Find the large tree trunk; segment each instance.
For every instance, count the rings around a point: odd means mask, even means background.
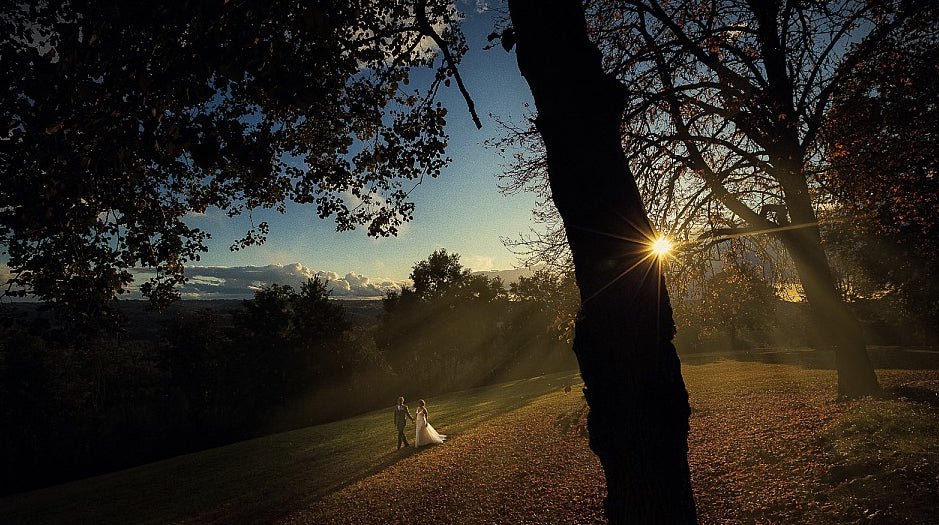
[[[564,222],[573,257],[582,303],[574,344],[590,409],[588,424],[591,446],[604,467],[608,491],[605,508],[610,523],[681,525],[697,522],[687,457],[689,403],[672,339],[675,327],[658,261],[650,257],[648,240],[653,234],[634,180],[628,169],[619,137],[624,91],[619,83],[603,73],[599,51],[587,38],[583,7],[579,0],[549,2],[510,0],[509,5],[517,40],[517,62],[532,91],[538,113],[536,124],[545,144],[553,199]]]
[[[807,300],[812,309],[817,332],[820,336],[823,347],[834,349],[838,376],[838,397],[852,398],[880,394],[880,387],[868,355],[861,325],[838,293],[830,266],[821,244],[819,231],[811,204],[790,196],[787,200],[792,222],[803,227],[780,231],[779,236],[795,265]]]
[[[813,310],[824,345],[835,350],[839,396],[852,398],[879,393],[879,386],[867,353],[860,324],[837,292],[829,263],[822,247],[818,226],[802,164],[806,153],[800,142],[798,129],[788,120],[780,118],[771,134],[775,137],[775,143],[768,152],[771,162],[778,170],[775,177],[785,192],[785,201],[791,222],[796,228],[781,230],[778,234],[795,264],[807,299]],[[765,65],[768,90],[776,114],[792,115],[796,113],[793,105],[796,95],[787,65],[786,47],[779,42],[779,3],[753,0],[747,2],[758,21],[757,28],[762,44],[761,54]],[[776,217],[781,226],[787,226],[785,218]]]

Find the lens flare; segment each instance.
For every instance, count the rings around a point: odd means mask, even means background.
[[[663,257],[669,253],[673,248],[673,243],[665,237],[660,237],[652,243],[651,249],[653,253],[658,257]]]

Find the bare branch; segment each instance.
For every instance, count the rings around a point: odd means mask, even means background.
[[[478,129],[482,129],[482,124],[476,112],[474,103],[464,84],[455,60],[450,52],[446,43],[431,25],[426,13],[426,0],[421,0],[417,3],[416,10],[416,14],[421,33],[431,38],[440,49],[448,65],[449,70],[453,75],[456,81],[460,91],[466,103],[474,123]]]

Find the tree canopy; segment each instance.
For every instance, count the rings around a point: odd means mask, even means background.
[[[767,330],[774,320],[776,294],[774,288],[766,283],[763,273],[763,268],[748,257],[749,253],[741,241],[734,241],[725,253],[721,271],[707,279],[698,308],[702,318],[702,324],[705,331],[714,331],[723,330],[728,336],[731,348],[736,350],[741,348],[741,342],[738,336],[742,330]]]
[[[439,84],[448,82],[465,48],[453,4],[441,1],[273,1],[214,1],[177,4],[142,2],[58,1],[3,4],[0,10],[0,53],[4,64],[0,94],[0,163],[4,183],[0,189],[0,242],[12,274],[6,293],[30,294],[74,310],[85,304],[84,319],[100,317],[102,305],[125,290],[132,279],[127,267],[155,267],[157,276],[142,288],[143,293],[158,302],[177,297],[172,287],[184,280],[184,264],[199,260],[209,234],[189,226],[185,218],[214,206],[232,216],[260,208],[284,209],[286,201],[314,204],[320,217],[334,219],[339,230],[365,226],[371,235],[394,235],[401,223],[410,219],[414,206],[407,193],[425,177],[436,177],[446,162],[445,109],[433,99]],[[264,240],[269,225],[259,222],[231,247],[235,250]],[[418,87],[413,70],[425,67],[430,71]],[[448,60],[439,59],[441,45]]]
[[[420,261],[414,265],[410,277],[414,284],[414,292],[419,298],[427,300],[433,298],[442,296],[452,290],[458,289],[466,285],[470,278],[470,269],[464,267],[459,263],[460,255],[455,253],[449,255],[445,249],[440,249],[433,252],[427,259]]]
[[[939,271],[935,257],[939,235],[939,179],[936,174],[939,169],[939,104],[939,28],[939,8],[933,5],[916,18],[908,21],[903,30],[891,35],[877,51],[859,65],[857,74],[835,98],[823,132],[827,166],[819,175],[826,201],[823,207],[826,241],[836,255],[846,293],[858,300],[884,297],[902,318],[919,324],[912,328],[935,340],[939,311],[939,292],[936,276]]]

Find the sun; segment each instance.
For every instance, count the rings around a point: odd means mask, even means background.
[[[661,258],[667,255],[673,248],[673,244],[670,240],[665,237],[660,237],[654,241],[651,246],[651,250],[657,257]]]

